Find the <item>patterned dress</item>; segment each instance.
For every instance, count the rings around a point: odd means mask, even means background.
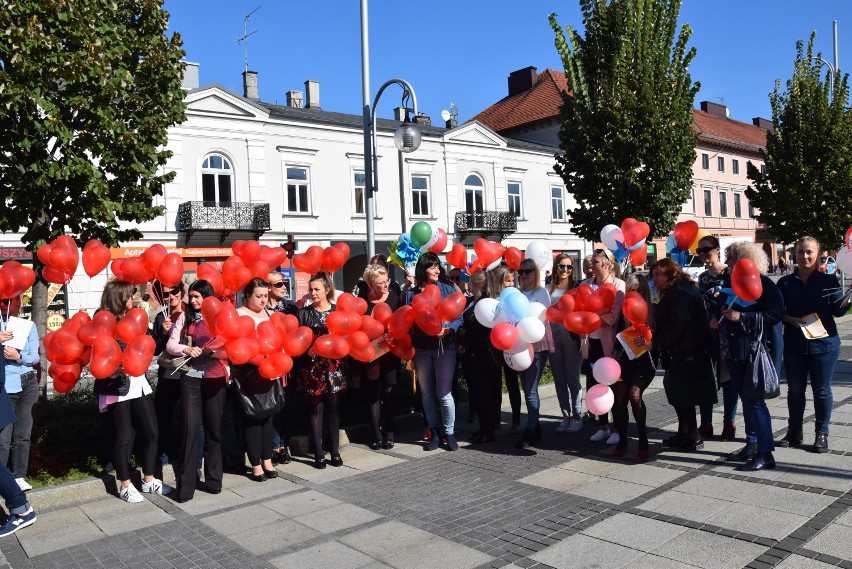
[[[321,396],[346,389],[347,383],[343,360],[333,360],[306,353],[299,361],[298,382],[299,389],[312,396]],[[308,325],[313,331],[316,338],[327,333],[326,320],[331,310],[322,312],[316,310],[311,307],[300,308],[299,315],[300,325]]]

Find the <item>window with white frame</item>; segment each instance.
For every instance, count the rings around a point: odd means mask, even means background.
[[[234,175],[232,166],[229,160],[221,154],[215,153],[206,156],[201,166],[202,198],[203,202],[210,205],[223,204],[231,204],[233,196],[233,186]]]
[[[310,213],[310,172],[308,168],[297,166],[289,166],[285,167],[286,177],[285,185],[286,189],[286,210],[290,213],[305,214]]]
[[[727,191],[721,190],[719,193],[720,217],[728,217]]]
[[[428,176],[420,175],[411,175],[411,192],[412,216],[423,217],[428,217],[430,214],[429,200],[430,180]]]
[[[522,216],[521,211],[521,190],[522,184],[519,182],[508,182],[507,187],[507,196],[508,212],[515,215],[519,220]]]
[[[563,193],[563,187],[552,186],[551,191],[552,221],[565,221],[565,211]]]
[[[701,165],[702,169],[707,170],[709,170],[709,155],[705,153],[701,153]]]
[[[742,193],[734,193],[734,218],[742,218]]]
[[[720,172],[724,173],[725,171],[725,161],[724,157],[720,156],[718,157],[717,158],[717,168],[718,172]]]
[[[467,213],[482,213],[484,209],[484,184],[482,179],[476,174],[471,174],[466,177],[464,186],[465,198],[465,209]]]
[[[704,202],[704,216],[712,216],[712,192],[708,189],[703,190]]]
[[[739,161],[736,159],[732,159],[732,174],[735,175],[739,175]]]
[[[354,172],[353,182],[354,188],[353,201],[354,199],[353,208],[354,215],[359,216],[366,215],[366,177],[364,172]]]

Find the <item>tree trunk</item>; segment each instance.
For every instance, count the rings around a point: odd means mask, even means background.
[[[42,279],[38,277],[32,288],[32,303],[31,318],[37,329],[39,338],[43,339],[47,332],[46,326],[47,308],[47,283]],[[46,396],[53,393],[52,381],[47,374],[48,366],[45,350],[40,347],[40,366],[41,370],[40,379],[40,391],[42,396]],[[34,267],[37,271],[40,275],[41,264],[37,259],[34,259]]]

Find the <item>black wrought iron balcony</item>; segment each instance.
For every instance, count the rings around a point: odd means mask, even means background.
[[[185,232],[187,242],[192,234],[200,231],[220,233],[220,243],[232,232],[247,232],[253,234],[255,239],[259,238],[264,232],[270,229],[270,208],[268,203],[233,202],[205,202],[196,201],[179,204],[177,225],[179,232]]]
[[[455,220],[456,232],[460,234],[464,237],[471,234],[480,234],[483,236],[494,234],[499,235],[501,239],[513,233],[517,230],[517,216],[513,213],[501,211],[490,211],[472,212],[461,211],[456,213]]]

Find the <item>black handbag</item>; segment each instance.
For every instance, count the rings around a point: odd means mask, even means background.
[[[126,374],[121,374],[102,379],[95,379],[93,386],[93,393],[99,395],[125,396],[129,393],[130,385],[130,379]]]
[[[746,395],[752,399],[771,399],[780,396],[780,383],[777,371],[764,345],[764,329],[762,316],[756,316],[755,321],[755,340],[752,341],[749,359],[746,363],[743,389]]]
[[[265,419],[283,409],[285,401],[285,389],[279,377],[273,380],[262,377],[257,367],[252,365],[232,365],[231,370],[231,387],[238,401],[245,416],[251,419]]]

